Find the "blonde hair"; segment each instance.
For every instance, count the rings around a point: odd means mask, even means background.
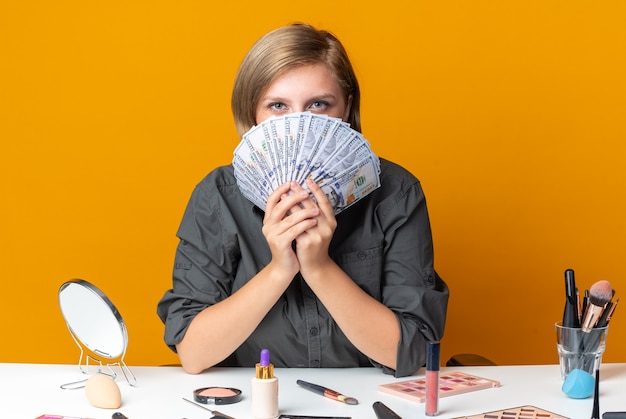
[[[357,79],[346,51],[338,39],[328,31],[318,30],[308,24],[296,23],[273,30],[262,37],[251,48],[241,63],[232,92],[231,105],[237,131],[240,137],[256,124],[255,117],[256,107],[262,94],[276,78],[291,69],[307,64],[324,63],[330,68],[344,94],[345,103],[351,103],[348,121],[353,129],[361,132],[360,115],[360,92]]]

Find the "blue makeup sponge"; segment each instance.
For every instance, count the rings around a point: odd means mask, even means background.
[[[568,397],[576,399],[583,399],[589,397],[593,394],[595,381],[594,377],[587,372],[579,369],[573,369],[568,375],[562,386],[562,390]]]

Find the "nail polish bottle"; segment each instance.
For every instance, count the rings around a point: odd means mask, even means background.
[[[260,354],[260,362],[256,364],[256,376],[252,378],[251,389],[252,418],[256,419],[273,419],[279,417],[278,400],[278,378],[274,376],[274,367],[270,360],[270,354],[269,350],[263,349]]]

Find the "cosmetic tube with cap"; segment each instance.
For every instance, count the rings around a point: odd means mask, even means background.
[[[436,341],[427,342],[426,378],[425,379],[426,390],[425,413],[426,416],[438,416],[439,390],[440,351],[440,342]]]
[[[260,354],[260,362],[256,364],[256,376],[252,378],[251,389],[252,417],[255,419],[273,419],[279,417],[278,400],[278,379],[274,375],[274,368],[270,361],[270,355],[269,350],[263,349]]]

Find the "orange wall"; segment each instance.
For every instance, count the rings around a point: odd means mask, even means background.
[[[131,338],[126,360],[131,364],[164,364],[178,361],[162,343],[162,326],[155,313],[155,305],[170,283],[176,229],[193,186],[214,166],[229,163],[237,140],[229,109],[230,91],[237,66],[250,45],[266,31],[293,21],[306,21],[336,32],[350,52],[362,84],[364,132],[378,154],[405,165],[422,180],[428,199],[434,233],[437,267],[452,289],[443,357],[459,352],[478,352],[500,363],[556,363],[553,324],[563,314],[563,270],[575,268],[580,288],[588,288],[598,279],[608,279],[619,292],[626,292],[626,196],[626,122],[626,3],[622,1],[452,1],[390,0],[383,5],[356,0],[328,3],[293,2],[280,5],[247,0],[216,9],[209,1],[110,1],[104,2],[11,0],[0,3],[0,244],[3,326],[0,362],[76,362],[79,354],[65,327],[57,303],[58,286],[72,278],[88,279],[110,296],[126,320]],[[626,362],[626,314],[617,307],[604,360]]]

